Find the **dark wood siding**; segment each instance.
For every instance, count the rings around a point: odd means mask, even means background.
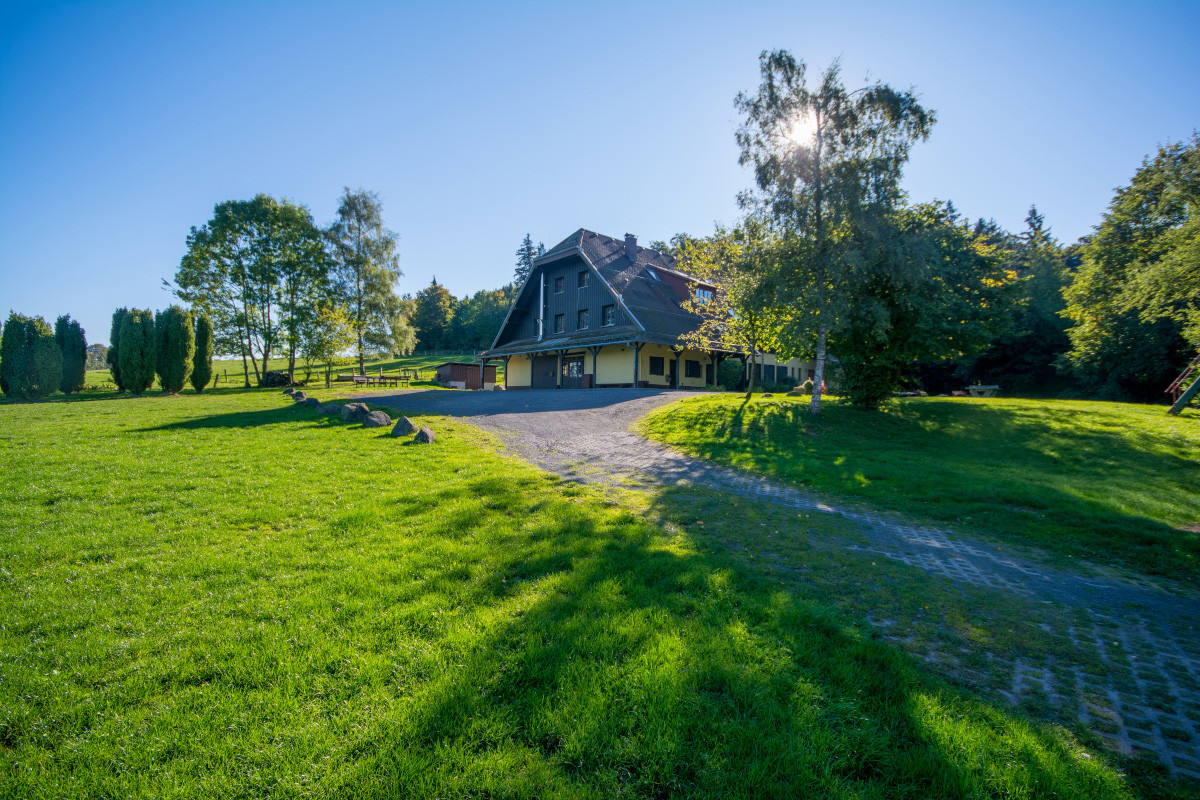
[[[560,313],[564,316],[566,335],[577,332],[578,311],[588,309],[589,331],[602,330],[602,310],[605,305],[616,305],[614,327],[633,323],[618,304],[598,273],[592,271],[580,257],[571,257],[544,266],[546,290],[545,336],[553,336],[553,318]],[[540,277],[535,273],[518,307],[514,310],[505,333],[496,344],[501,346],[509,342],[536,338],[540,284]],[[589,270],[587,287],[577,288],[578,272]],[[562,278],[563,292],[554,293],[555,278]]]

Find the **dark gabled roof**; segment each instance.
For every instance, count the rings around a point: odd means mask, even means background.
[[[530,279],[545,265],[577,252],[593,266],[634,319],[636,324],[568,334],[545,335],[541,341],[523,340],[509,342],[488,352],[498,355],[532,350],[561,349],[594,346],[608,342],[645,341],[674,345],[682,335],[693,332],[700,324],[700,317],[681,308],[681,304],[689,295],[693,284],[709,284],[678,271],[674,257],[649,248],[637,247],[634,260],[627,257],[625,240],[606,236],[581,228],[547,251],[533,262]],[[519,295],[513,305],[521,301]]]

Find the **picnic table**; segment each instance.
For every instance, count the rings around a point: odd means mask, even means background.
[[[356,386],[373,387],[387,387],[408,388],[411,381],[419,379],[419,374],[417,370],[402,369],[399,374],[386,374],[382,373],[375,375],[366,374],[362,375],[351,373],[347,374],[339,373],[336,377],[337,382],[353,382]]]

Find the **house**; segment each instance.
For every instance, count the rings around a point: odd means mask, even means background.
[[[681,306],[687,299],[711,297],[716,287],[678,271],[671,255],[638,246],[636,237],[628,234],[622,240],[580,229],[539,257],[514,300],[491,348],[477,357],[483,367],[495,359],[505,362],[505,389],[593,388],[601,387],[700,388],[715,383],[717,365],[726,357],[747,358],[735,348],[717,344],[701,349],[682,346],[679,338],[698,329],[702,319]],[[789,377],[801,381],[810,376],[811,365],[796,359],[781,362],[764,355],[758,378],[769,382]]]

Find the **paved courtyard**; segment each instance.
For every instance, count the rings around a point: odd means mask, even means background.
[[[1119,753],[1157,758],[1172,776],[1200,780],[1200,596],[1187,589],[1098,568],[1070,571],[1054,566],[1035,552],[1014,549],[889,513],[832,502],[802,490],[694,459],[645,439],[629,430],[630,424],[653,409],[682,397],[679,393],[648,390],[602,389],[574,391],[483,392],[407,391],[371,397],[371,402],[411,413],[461,417],[499,436],[510,451],[549,471],[569,479],[637,487],[689,485],[793,509],[839,516],[861,529],[862,538],[839,545],[849,554],[890,559],[950,582],[1001,591],[1007,597],[1025,600],[1047,634],[1063,644],[1041,660],[988,654],[989,686],[1002,676],[1000,697],[1013,706],[1035,704],[1082,726]],[[942,671],[972,684],[972,668],[958,666],[954,655],[933,649],[921,654]],[[903,644],[902,637],[888,635],[889,620],[878,619],[882,635]]]

